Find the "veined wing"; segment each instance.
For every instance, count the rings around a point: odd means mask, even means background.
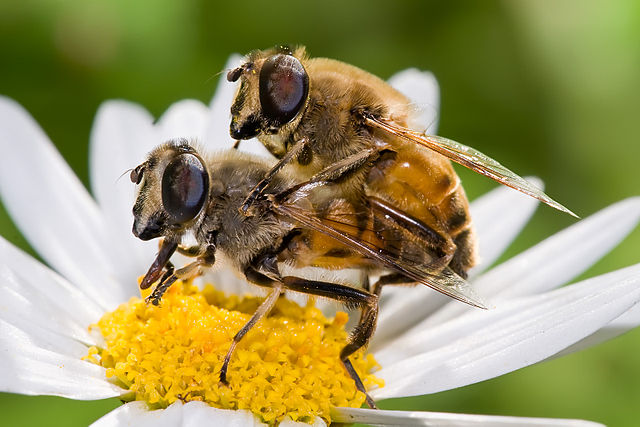
[[[340,242],[352,250],[373,260],[382,266],[402,274],[415,281],[462,302],[480,308],[487,308],[480,298],[478,297],[470,284],[450,269],[448,267],[441,271],[430,271],[423,266],[403,257],[402,254],[392,252],[385,248],[378,247],[370,242],[359,239],[355,232],[349,231],[342,226],[338,229],[328,221],[323,219],[306,209],[301,208],[291,203],[273,201],[272,209],[279,215],[290,221],[296,222],[308,228],[327,235]]]
[[[367,124],[428,148],[474,171],[490,178],[504,185],[512,188],[539,200],[547,205],[578,218],[578,216],[567,208],[554,200],[537,187],[488,156],[470,147],[460,143],[443,137],[432,135],[426,135],[421,133],[372,116],[367,114],[364,118]]]

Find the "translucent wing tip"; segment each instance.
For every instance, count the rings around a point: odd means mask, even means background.
[[[473,287],[473,285],[462,278],[450,269],[446,267],[437,278],[432,278],[432,280],[423,282],[424,284],[457,300],[477,308],[488,310],[493,307],[489,304],[481,297],[477,293]]]
[[[544,201],[546,204],[560,211],[568,214],[577,219],[580,219],[580,216],[579,216],[572,211],[567,208],[563,205],[551,199],[548,200],[550,201]]]
[[[580,220],[580,217],[572,211],[550,197],[540,189],[539,190],[538,186],[523,178],[521,179],[525,181],[535,190],[529,193],[530,192],[523,191],[523,189],[512,187],[517,190],[529,195],[537,199],[551,207],[568,214]]]

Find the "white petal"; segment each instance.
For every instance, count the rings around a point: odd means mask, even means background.
[[[105,376],[105,369],[94,364],[38,347],[34,342],[34,337],[31,337],[19,329],[0,320],[0,391],[31,395],[52,395],[83,400],[103,399],[122,395],[124,390],[108,382]]]
[[[565,419],[554,419],[499,416],[464,414],[429,412],[395,411],[385,410],[375,410],[355,408],[336,408],[335,413],[331,415],[334,421],[342,423],[365,423],[370,425],[391,426],[439,426],[443,427],[482,426],[502,426],[507,427],[530,426],[545,426],[590,427],[602,426],[601,424],[589,421]]]
[[[150,411],[145,402],[130,402],[104,416],[95,422],[91,427],[115,427],[128,426],[143,427],[147,426],[152,427],[192,427],[208,425],[214,426],[245,427],[266,427],[253,414],[245,410],[224,410],[211,407],[201,402],[190,402],[186,404],[177,401],[165,409]]]
[[[387,347],[389,342],[413,327],[415,325],[435,312],[444,304],[451,302],[451,298],[444,296],[425,286],[418,286],[412,287],[399,287],[396,289],[391,289],[388,291],[394,291],[393,298],[387,300],[383,300],[381,304],[377,329],[369,347],[371,352],[376,352],[380,349]],[[385,289],[381,294],[385,295]]]
[[[181,402],[177,402],[162,410],[149,411],[147,403],[139,401],[134,401],[121,406],[102,417],[90,425],[93,427],[122,427],[126,426],[137,427],[177,427],[182,425],[183,413],[183,406]]]
[[[631,198],[612,205],[560,232],[495,268],[477,279],[473,283],[479,294],[487,298],[495,305],[506,299],[540,293],[566,283],[587,269],[613,248],[634,229],[640,219],[640,198]],[[449,304],[416,327],[427,327],[457,316],[469,309],[459,304]]]
[[[214,96],[211,101],[207,127],[204,139],[204,143],[208,150],[224,150],[232,147],[233,143],[229,133],[229,127],[231,118],[230,109],[236,91],[239,83],[229,82],[225,79],[227,71],[235,68],[241,65],[243,61],[243,57],[237,54],[233,54],[229,58],[219,79]]]
[[[2,294],[12,292],[23,297],[26,301],[32,301],[30,311],[25,307],[21,307],[25,316],[34,321],[42,318],[43,313],[50,311],[52,318],[44,320],[43,326],[48,326],[53,329],[65,331],[68,335],[80,340],[87,339],[86,327],[92,323],[98,320],[104,311],[101,307],[83,293],[60,276],[8,242],[0,237],[0,260],[4,273],[8,267],[12,273],[12,277],[20,280],[11,280],[10,276],[0,281],[0,287]],[[17,309],[16,305],[11,307],[12,311]]]
[[[247,410],[227,410],[214,408],[202,402],[189,402],[183,406],[183,418],[182,427],[196,427],[208,425],[217,426],[242,427],[248,426],[261,427],[267,425],[260,422],[257,417]]]
[[[326,422],[322,419],[317,416],[312,424],[302,422],[296,422],[292,421],[290,417],[286,416],[278,425],[280,427],[327,427]]]
[[[0,321],[4,324],[9,325],[19,330],[27,336],[37,347],[76,359],[80,359],[87,354],[87,345],[72,338],[63,332],[53,331],[43,326],[39,323],[35,323],[25,316],[21,316],[14,311],[9,312],[4,310],[4,303],[1,303],[3,309],[0,313]]]
[[[200,141],[205,137],[205,129],[207,128],[209,117],[209,109],[198,100],[185,99],[172,104],[159,120],[156,126],[156,131],[157,145],[171,139],[183,138]]]
[[[127,287],[127,292],[134,292],[137,277],[144,273],[145,264],[150,263],[157,248],[134,237],[131,231],[133,219],[131,212],[135,197],[135,185],[131,183],[127,172],[142,162],[153,147],[161,142],[156,138],[151,114],[138,105],[124,101],[109,101],[102,104],[97,113],[91,133],[90,158],[90,165],[92,189],[108,224],[113,242],[119,249],[112,254],[118,269],[114,272],[120,283]]]
[[[43,257],[52,266],[98,302],[107,307],[112,307],[125,298],[119,285],[110,275],[116,269],[110,260],[110,247],[108,231],[104,219],[93,200],[40,128],[23,108],[8,98],[0,97],[0,148],[11,156],[0,156],[0,194],[7,209],[16,223],[30,243]]]
[[[579,351],[587,348],[592,347],[616,337],[637,327],[640,326],[640,303],[636,305],[608,324],[597,331],[551,357],[554,358]]]
[[[80,357],[86,354],[87,345],[95,344],[94,340],[88,333],[87,328],[88,324],[80,327],[68,313],[73,311],[76,307],[67,307],[65,312],[58,306],[53,305],[37,291],[31,292],[21,292],[32,288],[26,281],[18,278],[16,274],[4,265],[0,269],[0,291],[4,295],[0,302],[0,318],[26,332],[30,335],[43,338],[37,345],[52,350],[71,356]],[[41,282],[40,286],[46,286],[46,283]]]
[[[385,388],[371,391],[371,396],[376,399],[433,393],[473,383],[498,376],[543,360],[598,330],[635,305],[640,298],[640,273],[637,265],[540,295],[514,300],[494,310],[472,312],[438,326],[409,335],[390,343],[390,347],[376,354],[376,359],[385,367],[375,374],[385,380]],[[412,357],[398,357],[398,352],[408,356],[424,350],[421,354]],[[384,361],[394,357],[397,363],[389,365]]]
[[[431,72],[423,71],[413,68],[398,72],[387,81],[390,85],[410,99],[413,104],[414,110],[414,120],[408,124],[414,129],[432,134],[437,132],[440,97],[439,86],[435,77]]]
[[[479,262],[469,273],[470,277],[475,276],[488,267],[498,258],[511,243],[530,219],[539,204],[537,200],[507,187],[501,186],[474,200],[470,206],[473,222],[477,235]],[[534,177],[527,177],[526,179],[540,188],[544,188],[542,181]]]
[[[617,245],[635,228],[640,218],[640,197],[624,200],[608,207],[554,235],[492,270],[474,282],[480,293],[491,298],[495,295],[499,295],[501,299],[529,295],[546,291],[567,282],[587,269]]]

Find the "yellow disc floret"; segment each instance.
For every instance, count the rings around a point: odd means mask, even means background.
[[[114,311],[106,314],[94,327],[99,329],[105,340],[104,348],[91,347],[86,359],[105,367],[108,376],[130,392],[126,399],[147,401],[151,408],[164,408],[176,401],[202,401],[217,408],[250,410],[264,422],[276,423],[288,415],[295,421],[312,421],[316,415],[330,422],[330,408],[339,406],[360,407],[364,401],[364,394],[358,391],[339,360],[340,351],[346,342],[347,334],[344,329],[348,316],[341,312],[329,320],[311,302],[304,307],[284,298],[280,299],[269,316],[263,319],[243,338],[232,357],[227,376],[229,386],[219,384],[219,372],[234,335],[249,319],[262,300],[257,297],[226,296],[209,285],[201,291],[194,286],[176,283],[164,297],[159,307],[148,305],[139,298],[133,298]],[[368,388],[374,385],[382,386],[382,382],[370,374],[378,366],[372,355],[358,352],[350,358]]]

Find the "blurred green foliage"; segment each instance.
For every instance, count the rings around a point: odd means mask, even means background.
[[[241,2],[87,0],[3,0],[0,4],[0,92],[22,103],[42,126],[86,185],[88,138],[96,108],[105,99],[122,98],[138,102],[158,117],[172,102],[186,97],[209,101],[228,55],[282,43],[305,44],[313,56],[326,56],[350,62],[385,78],[406,66],[432,70],[440,81],[442,96],[440,133],[485,151],[522,175],[537,175],[544,179],[548,193],[584,217],[622,198],[638,194],[638,125],[640,102],[640,3],[634,0],[606,1],[460,1],[446,2],[361,0],[357,1],[289,2],[245,0]],[[435,395],[382,402],[382,408],[446,411],[592,419],[614,425],[637,425],[640,370],[636,355],[640,350],[640,331],[634,331],[605,345],[472,386]],[[0,395],[0,425],[85,425],[118,405],[118,401],[74,402],[59,398]],[[507,254],[512,255],[572,223],[572,218],[542,207]],[[636,231],[619,247],[583,276],[589,276],[638,262],[640,231]],[[494,183],[466,171],[460,171],[471,199],[493,187]],[[3,209],[0,213],[0,233],[18,246],[29,248]]]

